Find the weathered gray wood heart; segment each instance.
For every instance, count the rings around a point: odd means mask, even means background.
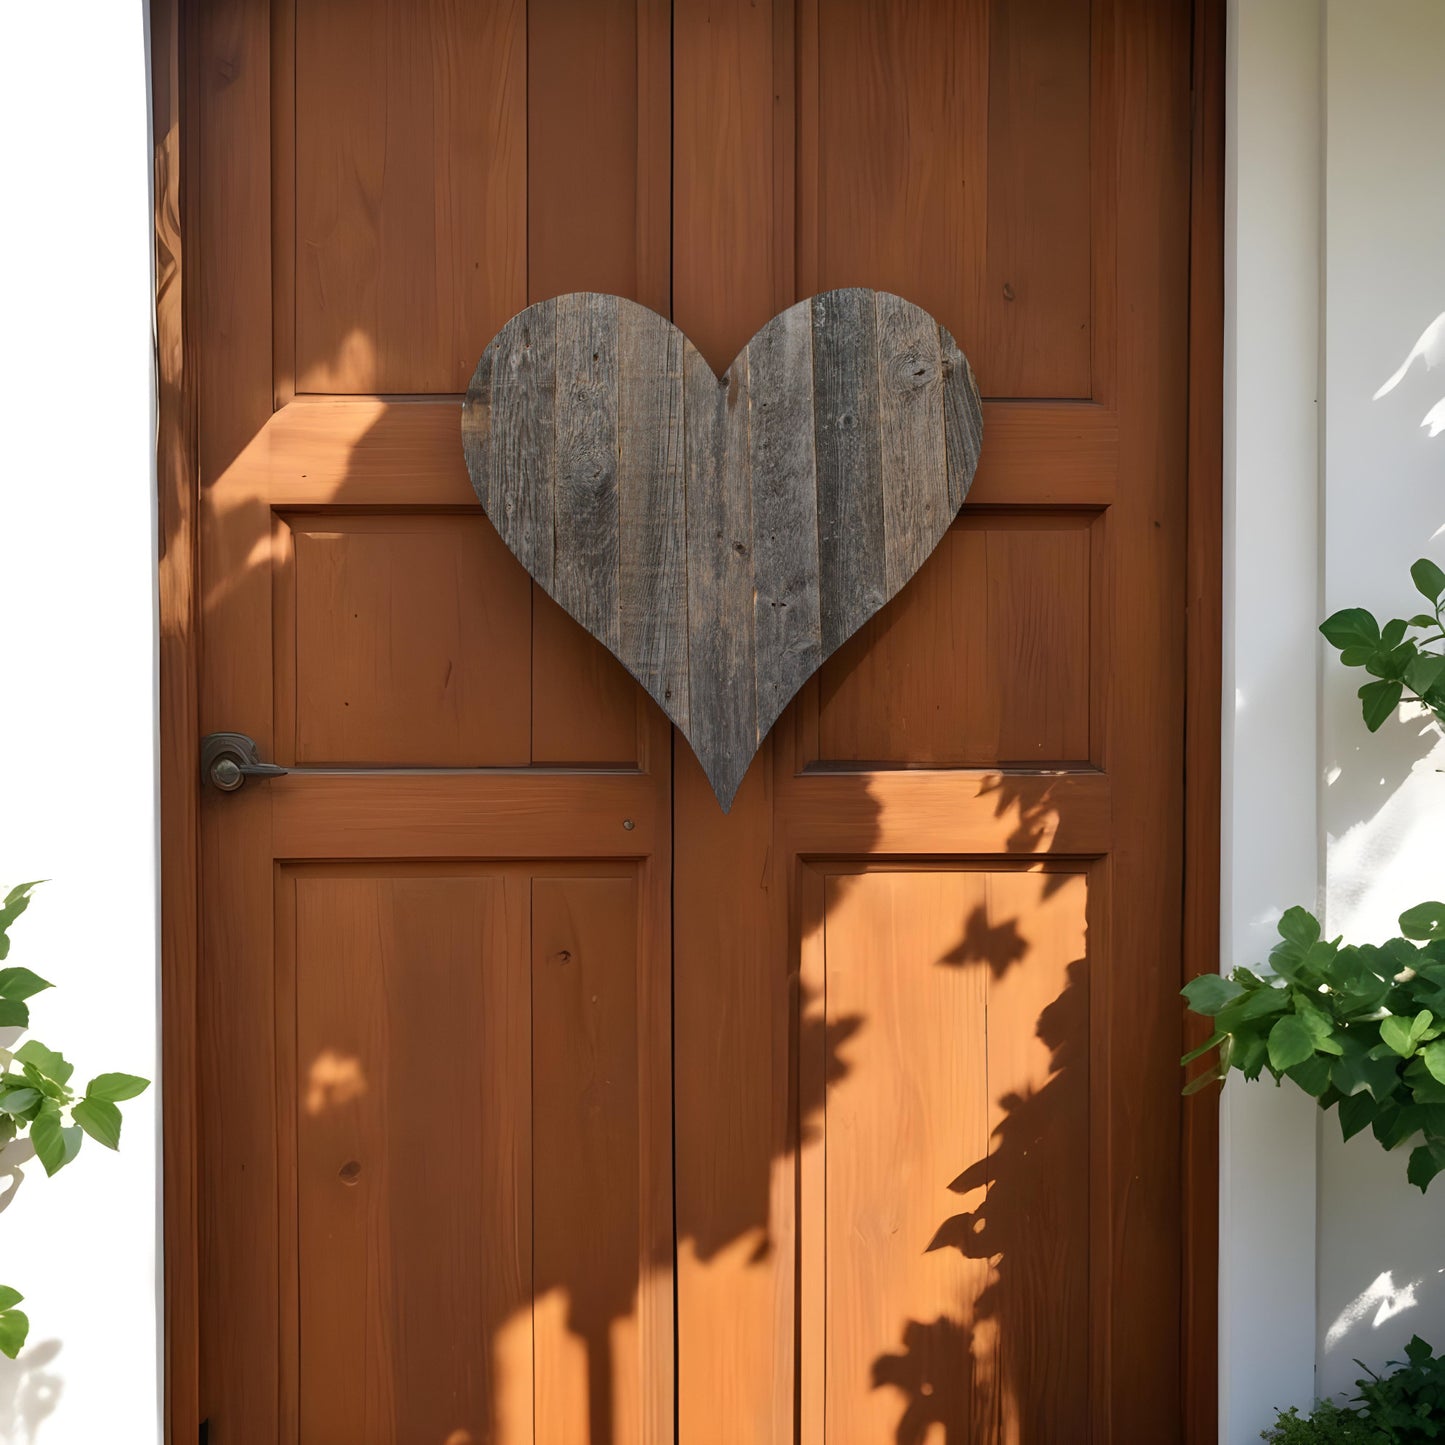
[[[487,346],[462,407],[462,440],[470,477],[487,516],[536,581],[625,665],[687,738],[725,811],[766,733],[798,690],[827,657],[905,585],[933,550],[959,509],[974,475],[982,437],[982,406],[971,370],[949,333],[921,308],[888,293],[852,288],[820,294],[773,317],[719,379],[675,325],[636,303],[612,295],[572,294],[534,305],[513,317]]]

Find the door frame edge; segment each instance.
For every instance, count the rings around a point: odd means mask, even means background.
[[[199,648],[197,574],[197,520],[199,501],[196,368],[190,334],[191,301],[185,283],[184,261],[196,242],[186,177],[195,132],[184,0],[151,0],[148,7],[152,137],[155,304],[159,723],[162,1144],[162,1377],[164,1438],[168,1445],[189,1445],[199,1431],[199,1276],[197,1024],[196,999],[199,957]]]
[[[1221,961],[1223,665],[1223,455],[1225,300],[1225,92],[1226,0],[1193,0],[1192,12],[1188,346],[1188,394],[1184,888],[1181,943],[1182,983],[1200,974],[1219,972]],[[1184,1101],[1181,1116],[1181,1197],[1183,1234],[1181,1293],[1181,1438],[1191,1445],[1214,1445],[1218,1438],[1219,1091],[1209,1089]],[[1203,1021],[1181,1009],[1181,1053],[1204,1041]]]

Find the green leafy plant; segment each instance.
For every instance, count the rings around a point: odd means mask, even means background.
[[[1406,1360],[1389,1362],[1386,1374],[1377,1374],[1361,1364],[1367,1375],[1356,1382],[1357,1394],[1347,1406],[1321,1401],[1307,1418],[1294,1409],[1280,1413],[1274,1425],[1261,1434],[1270,1445],[1411,1445],[1445,1438],[1445,1357],[1436,1356],[1427,1342],[1415,1335],[1406,1347]]]
[[[81,1094],[70,1086],[74,1068],[60,1053],[31,1038],[14,1050],[0,1049],[0,1148],[27,1135],[48,1177],[57,1173],[77,1156],[86,1135],[113,1151],[119,1147],[122,1124],[119,1103],[141,1095],[150,1081],[127,1073],[105,1073],[93,1077]],[[0,1027],[30,1027],[29,1000],[53,985],[21,966],[0,968]],[[10,1286],[0,1285],[0,1352],[13,1360],[24,1343],[30,1325],[26,1314],[16,1307],[24,1297]],[[38,881],[13,887],[0,906],[0,964],[9,957],[9,928],[26,909]]]
[[[1341,939],[1324,940],[1318,920],[1303,908],[1290,908],[1279,921],[1280,940],[1268,956],[1273,975],[1262,977],[1241,966],[1228,976],[1204,975],[1192,980],[1183,991],[1192,1010],[1213,1020],[1214,1032],[1183,1060],[1185,1064],[1213,1053],[1210,1067],[1185,1086],[1190,1093],[1235,1068],[1252,1081],[1267,1071],[1278,1083],[1286,1077],[1317,1099],[1322,1109],[1335,1109],[1346,1140],[1367,1127],[1387,1150],[1419,1136],[1408,1162],[1407,1177],[1423,1191],[1445,1165],[1445,903],[1426,903],[1400,915],[1401,936],[1379,945],[1345,945]]]
[[[1445,571],[1428,559],[1420,559],[1411,567],[1411,577],[1419,593],[1431,604],[1432,613],[1388,620],[1383,626],[1366,609],[1352,608],[1336,612],[1319,627],[1322,634],[1340,653],[1340,660],[1346,667],[1362,667],[1375,679],[1358,688],[1365,723],[1371,732],[1377,731],[1403,700],[1422,702],[1440,720],[1445,721],[1445,618]]]
[[[1381,944],[1345,945],[1342,939],[1324,940],[1319,920],[1303,907],[1290,908],[1279,921],[1280,942],[1270,952],[1268,977],[1238,966],[1228,976],[1206,975],[1192,980],[1183,991],[1191,1010],[1212,1020],[1213,1032],[1183,1063],[1213,1055],[1208,1068],[1185,1087],[1189,1093],[1237,1068],[1250,1081],[1267,1071],[1278,1084],[1286,1077],[1337,1114],[1345,1140],[1367,1128],[1387,1150],[1413,1140],[1406,1177],[1423,1191],[1445,1167],[1445,904],[1429,901],[1406,911],[1399,919],[1400,935]],[[1328,618],[1319,628],[1347,666],[1365,668],[1375,680],[1358,689],[1366,725],[1374,732],[1405,698],[1422,703],[1445,724],[1445,570],[1423,558],[1410,569],[1413,582],[1433,611],[1381,624],[1366,609],[1344,609]]]

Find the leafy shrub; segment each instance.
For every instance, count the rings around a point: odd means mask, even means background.
[[[1189,1093],[1235,1069],[1253,1081],[1267,1070],[1277,1083],[1287,1077],[1337,1115],[1345,1140],[1368,1127],[1386,1150],[1415,1139],[1406,1177],[1423,1191],[1445,1167],[1445,904],[1429,901],[1406,911],[1399,919],[1400,935],[1381,944],[1344,945],[1342,939],[1324,940],[1319,919],[1302,907],[1289,908],[1278,923],[1281,939],[1268,956],[1274,976],[1262,977],[1247,968],[1193,979],[1183,991],[1192,1010],[1213,1020],[1213,1034],[1183,1060],[1184,1064],[1214,1053],[1210,1067],[1186,1086]],[[1445,724],[1445,570],[1423,558],[1411,568],[1412,581],[1434,610],[1380,625],[1370,612],[1355,607],[1334,613],[1319,628],[1347,666],[1362,667],[1376,679],[1358,689],[1366,725],[1376,731],[1404,698],[1419,701]]]
[[[1384,1376],[1366,1369],[1366,1376],[1356,1381],[1358,1393],[1346,1407],[1328,1401],[1320,1402],[1310,1416],[1302,1418],[1294,1408],[1282,1413],[1261,1438],[1273,1445],[1408,1445],[1445,1439],[1445,1356],[1437,1357],[1427,1343],[1415,1335],[1406,1347],[1406,1361],[1391,1361]]]
[[[1274,1425],[1262,1433],[1261,1438],[1273,1445],[1384,1445],[1390,1438],[1363,1421],[1355,1411],[1326,1400],[1318,1403],[1310,1415],[1302,1418],[1294,1406],[1279,1415]]]
[[[139,1096],[150,1081],[124,1073],[104,1073],[91,1079],[82,1095],[70,1087],[74,1067],[58,1052],[31,1038],[13,1051],[0,1050],[0,1148],[27,1135],[48,1177],[55,1174],[77,1156],[86,1135],[110,1149],[118,1149],[122,1124],[118,1103]],[[53,985],[24,967],[0,967],[0,1027],[30,1027],[29,999]],[[24,1297],[10,1286],[0,1285],[0,1353],[14,1359],[28,1334],[29,1320],[17,1307]],[[9,928],[26,909],[36,882],[17,885],[0,904],[0,963],[9,956]]]
[[[1445,654],[1440,649],[1445,640],[1445,571],[1428,559],[1419,559],[1410,570],[1417,590],[1432,604],[1433,613],[1393,619],[1381,626],[1368,610],[1355,608],[1338,611],[1321,624],[1320,631],[1340,652],[1340,660],[1346,667],[1362,667],[1377,680],[1362,685],[1358,692],[1366,725],[1374,733],[1404,700],[1419,701],[1429,708],[1438,720],[1445,721]]]
[[[1227,977],[1203,974],[1182,990],[1192,1010],[1214,1020],[1212,1037],[1184,1058],[1185,1064],[1217,1050],[1212,1066],[1186,1087],[1190,1092],[1236,1068],[1252,1081],[1267,1070],[1277,1082],[1287,1077],[1317,1099],[1322,1109],[1336,1109],[1345,1140],[1367,1127],[1387,1150],[1419,1135],[1422,1139],[1410,1156],[1406,1176],[1423,1191],[1445,1165],[1445,904],[1427,902],[1400,915],[1401,936],[1379,945],[1343,945],[1342,939],[1323,940],[1318,919],[1301,907],[1290,908],[1279,921],[1281,940],[1268,955],[1274,977],[1261,977],[1241,966]]]

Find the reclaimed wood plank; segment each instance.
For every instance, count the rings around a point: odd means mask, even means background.
[[[617,482],[618,443],[617,298],[593,293],[574,293],[556,299],[556,454],[552,520],[555,554],[552,595],[579,623],[616,654],[620,646],[619,603],[619,540]]]
[[[622,307],[618,315],[618,521],[620,536],[620,658],[683,731],[689,726],[687,551],[683,456],[683,334],[662,316],[640,307]]]
[[[491,437],[488,484],[485,495],[478,491],[488,515],[533,578],[550,591],[554,577],[553,499],[555,476],[556,303],[548,301],[527,309],[507,323],[496,338],[489,398],[478,398],[478,406],[489,405]]]
[[[854,288],[816,296],[811,303],[815,436],[818,477],[819,588],[823,655],[830,654],[887,601],[876,363],[876,319],[872,291]]]
[[[494,470],[491,464],[491,438],[493,375],[501,337],[495,337],[484,349],[474,371],[463,401],[461,428],[464,460],[479,501],[489,516],[493,510],[493,496]]]
[[[690,703],[690,742],[726,810],[757,748],[751,502],[746,439],[749,381],[746,351],[720,380],[695,348],[686,344],[684,365]]]
[[[950,520],[942,397],[942,363],[937,323],[923,310],[890,293],[875,293],[880,450],[884,521],[885,586],[891,597],[913,576]]]
[[[943,383],[942,388],[947,470],[948,506],[956,512],[968,493],[979,462],[983,435],[983,412],[980,394],[969,363],[946,328],[939,327]]]
[[[777,317],[751,340],[747,352],[751,414],[749,437],[753,539],[755,678],[758,736],[760,740],[823,659],[818,576],[818,496],[813,407],[811,314],[808,307],[792,307]]]

